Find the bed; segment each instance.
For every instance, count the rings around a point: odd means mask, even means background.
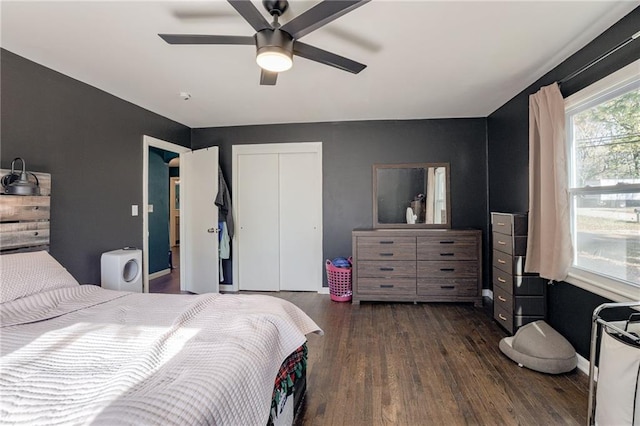
[[[305,386],[306,334],[323,332],[303,311],[285,300],[263,295],[174,295],[133,293],[107,290],[91,285],[81,285],[45,250],[0,254],[0,424],[117,424],[122,425],[185,424],[258,425],[292,423],[293,402],[298,401]],[[47,247],[40,232],[19,220],[10,224],[12,233],[17,225],[29,228],[27,233],[39,235],[38,248]],[[4,222],[0,235],[0,248],[15,248]],[[0,196],[0,213],[7,219],[6,196]]]
[[[269,422],[275,378],[283,361],[305,343],[307,333],[322,333],[313,321],[294,305],[284,300],[262,295],[171,295],[118,292],[89,285],[79,285],[47,252],[0,255],[0,275],[2,279],[2,303],[0,307],[1,364],[0,389],[0,420],[4,423],[27,424],[225,424],[264,425]],[[21,291],[28,294],[15,297]]]

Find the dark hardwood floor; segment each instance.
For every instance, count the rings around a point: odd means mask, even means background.
[[[370,425],[377,424],[400,425],[533,425],[586,424],[588,377],[579,371],[558,375],[547,375],[519,367],[500,352],[497,342],[507,335],[483,309],[464,304],[441,304],[363,303],[359,305],[332,302],[328,295],[298,292],[268,293],[289,300],[307,312],[325,332],[325,336],[309,335],[308,385],[304,405],[297,418],[296,425]]]
[[[549,375],[519,367],[500,352],[497,342],[507,335],[492,319],[489,307],[475,308],[470,304],[363,303],[359,305],[332,302],[328,295],[305,292],[271,292],[267,294],[289,300],[307,313],[325,332],[324,336],[308,335],[309,354],[307,375],[308,386],[301,412],[297,416],[296,425],[529,425],[586,424],[588,392],[588,377],[577,370],[567,374]],[[150,281],[150,292],[179,293],[179,260],[174,256],[174,269],[171,274]]]
[[[179,247],[174,247],[172,250],[172,266],[171,273],[151,280],[149,282],[149,293],[181,294],[180,285],[180,268]]]

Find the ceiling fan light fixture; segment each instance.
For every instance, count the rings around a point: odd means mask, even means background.
[[[256,60],[257,63],[262,69],[273,72],[282,72],[288,70],[292,67],[292,54],[283,48],[276,46],[266,46],[259,49],[257,53]]]

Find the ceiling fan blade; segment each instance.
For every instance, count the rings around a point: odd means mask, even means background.
[[[281,30],[285,31],[291,35],[294,39],[298,39],[328,23],[361,6],[371,0],[325,0],[305,12],[292,20],[281,27]]]
[[[278,74],[277,72],[273,72],[262,69],[261,68],[260,85],[275,85],[277,80]]]
[[[315,47],[298,41],[295,41],[293,48],[293,53],[298,56],[330,66],[356,74],[362,71],[367,66],[357,62],[341,56]]]
[[[237,36],[215,35],[200,35],[178,34],[157,34],[169,44],[213,44],[236,45],[255,45],[255,40],[253,36]]]
[[[263,16],[253,4],[248,0],[227,0],[245,20],[258,32],[264,29],[268,29],[272,28],[271,26]]]

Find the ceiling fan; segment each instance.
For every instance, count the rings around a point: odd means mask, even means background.
[[[325,0],[283,25],[279,24],[278,19],[288,8],[288,0],[262,0],[263,5],[274,19],[270,25],[250,0],[227,0],[231,5],[256,31],[255,36],[205,35],[171,34],[158,34],[161,38],[170,44],[188,44],[256,45],[256,60],[261,69],[260,85],[275,85],[278,73],[291,68],[293,55],[298,56],[356,74],[363,70],[367,66],[355,61],[301,42],[300,38],[370,1],[371,0]]]

